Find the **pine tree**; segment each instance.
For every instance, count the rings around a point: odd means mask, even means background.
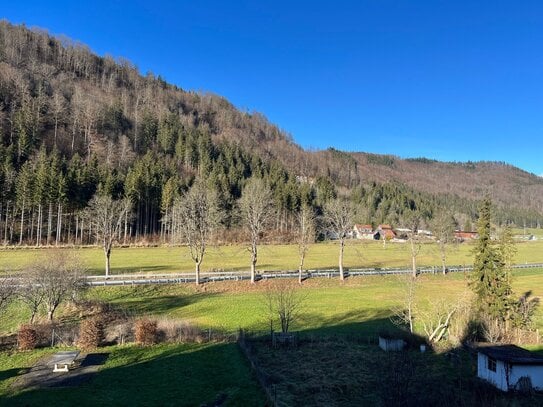
[[[502,254],[499,249],[491,240],[491,214],[492,208],[491,201],[487,198],[482,201],[479,211],[478,230],[479,238],[476,246],[474,250],[475,257],[474,262],[474,267],[470,285],[476,295],[477,301],[481,315],[487,315],[498,323],[502,323],[507,320],[511,305],[511,296],[512,292],[510,283]]]

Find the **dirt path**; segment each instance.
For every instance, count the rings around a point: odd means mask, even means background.
[[[76,360],[74,366],[67,372],[53,372],[53,355],[48,356],[40,360],[30,369],[16,380],[12,386],[19,389],[36,388],[67,387],[77,387],[89,381],[98,371],[100,366],[104,364],[110,354],[107,353],[92,353],[88,354],[80,354]]]

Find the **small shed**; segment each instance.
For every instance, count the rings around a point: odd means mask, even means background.
[[[379,335],[379,347],[383,350],[388,352],[389,351],[400,351],[404,349],[407,343],[403,340],[398,338],[391,338]]]
[[[532,389],[539,391],[543,391],[543,357],[527,350],[514,345],[477,345],[478,361],[478,377],[489,382],[502,391],[517,390],[521,390],[524,385],[525,387],[529,377]]]

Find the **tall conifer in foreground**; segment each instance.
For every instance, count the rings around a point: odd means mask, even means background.
[[[475,257],[473,273],[471,277],[470,285],[475,294],[479,311],[481,315],[490,317],[494,323],[500,325],[507,320],[511,305],[511,296],[512,292],[507,269],[502,255],[499,249],[491,240],[491,215],[492,207],[490,199],[485,198],[482,202],[479,208],[478,232],[479,236],[474,252]]]

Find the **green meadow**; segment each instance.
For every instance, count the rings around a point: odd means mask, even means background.
[[[208,404],[223,397],[227,406],[264,405],[265,399],[248,364],[234,342],[214,342],[205,344],[167,344],[148,347],[129,345],[100,348],[109,355],[93,379],[76,387],[43,389],[20,387],[21,375],[40,359],[57,349],[42,349],[29,352],[0,352],[0,405],[18,406],[35,405],[153,405],[160,399],[160,405],[190,406]],[[261,281],[253,285],[246,281],[207,283],[198,287],[192,284],[177,284],[156,286],[100,287],[89,289],[83,294],[86,300],[106,302],[134,317],[149,316],[178,320],[199,328],[220,333],[234,333],[240,328],[261,332],[269,329],[265,300],[265,293],[270,281]],[[392,310],[402,305],[405,287],[401,277],[395,276],[348,277],[343,283],[336,278],[315,278],[306,280],[299,288],[298,294],[303,298],[302,312],[292,328],[306,335],[374,338],[379,330],[390,325]],[[192,265],[183,247],[156,247],[152,248],[116,248],[111,256],[115,272],[168,272],[191,271]],[[410,258],[407,245],[352,241],[346,248],[346,267],[408,267]],[[468,292],[466,273],[451,273],[447,275],[422,275],[418,277],[417,302],[423,309],[443,298],[453,300]],[[205,260],[206,269],[244,270],[249,255],[243,246],[227,246],[218,248],[211,248]],[[261,246],[259,270],[295,269],[297,246],[279,245]],[[543,297],[543,268],[513,271],[513,287],[517,296],[529,290],[535,296]],[[0,253],[4,270],[18,270],[47,253],[47,249],[3,249]],[[321,243],[311,246],[307,268],[335,267],[338,246],[334,243]],[[28,321],[28,310],[20,303],[13,303],[0,317],[0,334],[14,333],[20,324]],[[543,262],[543,241],[518,243],[517,262]],[[101,272],[102,254],[98,248],[80,248],[78,252],[92,275]],[[448,264],[471,264],[471,244],[461,244],[450,251]],[[439,259],[436,244],[424,244],[418,259],[420,265],[437,265]],[[72,321],[77,317],[69,307],[61,307],[58,313],[59,321]],[[354,356],[364,359],[374,354],[370,345],[357,345],[362,350]],[[543,313],[540,307],[535,317],[536,327],[543,330]],[[445,372],[441,367],[443,357],[436,356],[435,366]],[[309,364],[308,370],[320,369],[317,365]],[[364,380],[373,380],[369,375]]]
[[[194,267],[186,247],[172,246],[146,247],[114,248],[111,257],[112,273],[154,273],[191,272]],[[376,267],[410,267],[411,261],[410,250],[407,243],[388,243],[384,246],[381,242],[349,240],[345,252],[344,265],[351,268]],[[229,271],[248,270],[250,257],[247,248],[242,245],[209,247],[202,265],[202,271],[224,270]],[[298,263],[298,249],[296,245],[260,245],[259,250],[259,260],[257,266],[258,270],[296,270]],[[0,250],[0,270],[17,271],[53,249],[11,248]],[[337,267],[338,257],[338,242],[324,242],[311,245],[305,264],[306,269],[321,269]],[[73,249],[58,249],[62,250],[76,250],[87,269],[89,274],[101,274],[104,270],[104,254],[98,246]],[[543,262],[543,240],[517,243],[518,252],[515,261],[519,263],[530,263]],[[447,265],[468,265],[472,263],[472,243],[467,242],[449,247],[447,255]],[[438,246],[434,243],[422,244],[417,260],[418,266],[439,266],[441,262]]]

